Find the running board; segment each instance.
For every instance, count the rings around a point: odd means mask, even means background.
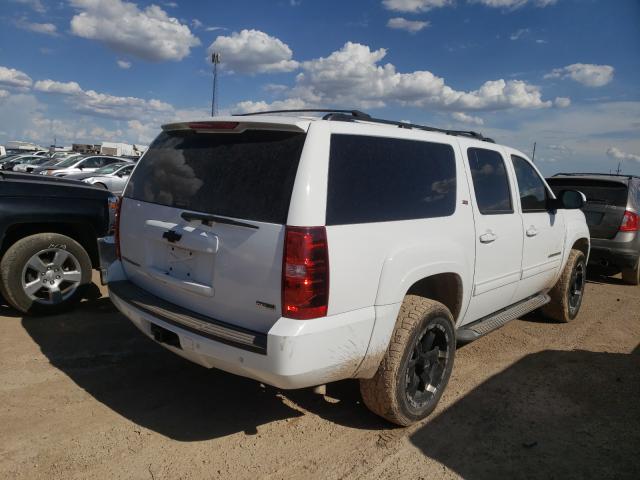
[[[458,341],[463,343],[470,342],[486,334],[503,326],[510,321],[518,318],[546,304],[550,301],[550,297],[546,294],[539,294],[517,303],[498,312],[467,325],[462,326],[457,330],[456,335]]]

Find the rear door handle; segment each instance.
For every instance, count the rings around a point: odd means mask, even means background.
[[[490,231],[483,234],[479,237],[481,243],[490,243],[494,242],[497,238],[497,236],[492,232]]]
[[[539,233],[537,229],[533,226],[530,226],[526,231],[526,235],[529,237],[533,237],[537,235]]]

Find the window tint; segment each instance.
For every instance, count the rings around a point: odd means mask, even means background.
[[[138,165],[130,179],[125,195],[137,200],[206,213],[251,220],[282,224],[286,223],[291,195],[305,136],[300,133],[248,130],[242,133],[208,134],[177,132],[163,132],[153,143]]]
[[[326,219],[327,225],[335,225],[391,221],[448,216],[455,212],[456,196],[456,173],[454,151],[450,145],[417,141],[354,135],[336,135],[331,135],[329,176]]]
[[[134,166],[132,165],[130,166],[125,167],[118,171],[118,174],[123,176],[128,175],[130,175],[132,171]]]
[[[586,195],[588,205],[607,205],[619,207],[626,207],[628,199],[628,187],[623,183],[598,179],[558,178],[552,178],[547,180],[555,195],[559,197],[564,190],[577,190]]]
[[[496,151],[477,148],[469,148],[467,151],[474,187],[477,205],[481,214],[502,214],[513,213],[509,182],[504,161],[501,155]]]
[[[81,166],[87,168],[97,168],[102,166],[103,164],[103,159],[100,157],[92,157],[85,160],[85,161],[81,163]]]
[[[524,212],[546,211],[547,206],[547,191],[545,185],[536,171],[527,161],[520,157],[513,155],[511,156],[515,171],[520,195],[522,210]]]

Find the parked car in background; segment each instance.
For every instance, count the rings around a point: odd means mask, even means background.
[[[43,177],[4,171],[0,177],[0,292],[7,303],[21,312],[29,314],[49,314],[68,308],[81,298],[83,287],[91,282],[92,270],[100,267],[97,239],[110,233],[114,217],[116,197],[108,192],[79,183],[57,178]]]
[[[569,322],[577,317],[585,289],[585,263],[589,253],[589,233],[581,207],[585,197],[578,191],[566,191],[556,198],[533,163],[523,153],[472,132],[451,131],[373,118],[361,112],[331,112],[319,120],[266,113],[166,125],[136,166],[121,201],[116,232],[118,257],[107,274],[111,302],[143,332],[171,351],[205,367],[215,367],[285,389],[310,387],[348,378],[358,378],[364,403],[374,412],[392,422],[406,426],[422,419],[435,409],[451,374],[458,341],[471,341],[537,308],[556,321]]]
[[[85,156],[80,155],[67,157],[55,165],[44,168],[37,169],[39,174],[43,175],[58,176],[62,177],[74,173],[83,173],[92,172],[100,168],[113,163],[121,162],[122,160],[116,157],[112,157],[97,155],[93,155]],[[36,173],[35,168],[33,173]]]
[[[0,157],[3,157],[7,155],[7,154],[6,150],[4,146],[0,145]]]
[[[108,190],[116,194],[120,194],[122,193],[130,175],[136,165],[129,162],[124,163],[112,164],[97,170],[89,174],[82,174],[83,178],[80,179],[85,183],[87,183]],[[74,179],[79,174],[73,174]]]
[[[547,179],[548,183],[558,196],[564,190],[575,189],[584,193],[588,201],[583,208],[590,231],[592,248],[589,260],[589,266],[606,275],[613,275],[621,273],[624,281],[632,285],[640,285],[640,177],[631,175],[576,173],[561,173]]]
[[[19,163],[15,164],[12,171],[31,173],[36,167],[44,164],[50,161],[50,158],[45,156],[31,156],[29,157],[25,157],[18,160]]]
[[[35,156],[31,155],[17,155],[12,158],[7,160],[8,161],[3,162],[0,168],[3,170],[7,170],[12,171],[14,167],[22,163],[35,161],[42,160],[42,157]]]

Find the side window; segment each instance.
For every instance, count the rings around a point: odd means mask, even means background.
[[[123,176],[130,175],[133,169],[133,165],[129,166],[128,166],[121,169],[118,173]]]
[[[108,165],[116,162],[120,160],[113,158],[103,157],[102,160],[102,165]]]
[[[102,166],[103,165],[101,157],[91,157],[82,162],[81,165],[86,168],[97,168]]]
[[[326,225],[338,225],[432,218],[452,215],[456,207],[456,170],[454,150],[450,145],[420,141],[355,135],[333,134],[331,138],[326,217]]]
[[[545,211],[547,207],[547,190],[543,182],[538,174],[528,161],[518,156],[512,155],[511,157],[515,171],[520,195],[522,210],[524,213],[529,212],[534,212]]]
[[[513,210],[508,175],[506,169],[505,163],[500,153],[492,150],[477,148],[469,148],[467,151],[475,192],[476,200],[480,213],[484,215],[499,214],[508,214],[513,213]]]

